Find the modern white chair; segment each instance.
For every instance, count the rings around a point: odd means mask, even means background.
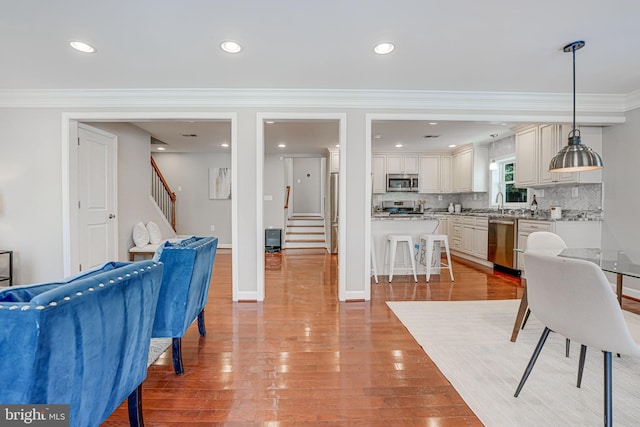
[[[557,255],[568,247],[562,238],[556,234],[551,232],[541,231],[531,233],[527,238],[525,252],[532,252],[550,255]],[[528,308],[521,327],[523,330],[530,314],[530,312]],[[568,358],[569,348],[569,342],[567,339],[567,345],[566,352]]]
[[[612,353],[636,356],[640,356],[640,348],[630,334],[615,294],[602,270],[592,262],[525,251],[524,257],[527,268],[527,284],[530,309],[545,328],[515,392],[515,398],[518,396],[533,367],[549,333],[553,331],[589,347],[599,349],[604,352],[604,426],[612,426]]]

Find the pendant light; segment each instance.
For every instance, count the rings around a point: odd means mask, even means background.
[[[568,137],[568,145],[562,148],[551,161],[549,167],[549,172],[577,172],[594,170],[603,168],[602,158],[596,152],[581,143],[580,131],[576,127],[576,90],[575,67],[575,51],[584,47],[585,41],[576,41],[566,45],[563,49],[564,52],[572,52],[573,56],[573,127]]]

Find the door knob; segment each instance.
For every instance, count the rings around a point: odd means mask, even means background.
[[[111,219],[115,218],[116,215],[114,214],[109,214],[108,218]]]

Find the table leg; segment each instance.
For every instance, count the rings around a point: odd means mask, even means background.
[[[526,312],[528,308],[528,302],[527,297],[526,284],[525,287],[515,321],[511,337],[511,342],[515,342],[517,338],[520,329]]]
[[[616,276],[617,276],[616,285],[616,291],[619,304],[622,306],[622,302],[623,284],[623,275],[618,273]]]

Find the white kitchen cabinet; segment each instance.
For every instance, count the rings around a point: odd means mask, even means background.
[[[411,174],[419,174],[419,156],[414,154],[410,155],[403,155],[403,163],[404,173]]]
[[[476,258],[487,261],[488,233],[488,217],[483,217],[456,215],[450,216],[451,232],[449,235],[451,249],[464,253]]]
[[[452,156],[440,156],[440,193],[452,193]]]
[[[386,168],[388,173],[416,174],[419,173],[419,159],[417,154],[406,154],[402,155],[398,154],[386,154],[387,161]]]
[[[453,153],[452,177],[453,175],[453,191],[458,193],[463,192],[486,192],[488,189],[488,147],[478,146],[468,146]]]
[[[451,156],[443,156],[434,154],[432,155],[423,155],[419,156],[419,193],[451,193]]]
[[[431,156],[420,156],[419,161],[419,193],[440,193],[440,156],[433,155]]]
[[[538,142],[538,127],[534,127],[516,134],[515,139],[516,168],[515,185],[520,188],[537,185],[538,181],[538,151],[539,147]]]
[[[446,216],[439,216],[435,217],[439,220],[439,223],[437,228],[435,232],[437,234],[442,234],[449,235],[449,218]]]
[[[474,226],[473,231],[473,246],[472,255],[483,260],[487,260],[488,254],[488,218],[484,217],[476,217]]]
[[[525,129],[516,133],[516,184],[519,188],[561,184],[584,183],[602,183],[602,170],[576,173],[549,173],[548,168],[551,160],[567,143],[567,139],[572,127],[568,125],[546,124]],[[582,143],[590,147],[600,154],[602,150],[602,130],[598,127],[580,127]]]
[[[526,244],[528,236],[533,232],[540,231],[547,231],[552,232],[561,237],[570,248],[601,248],[601,233],[602,221],[550,221],[528,220],[518,220],[518,231],[517,246],[519,250],[517,263],[517,268],[522,271],[522,276],[525,277],[525,270],[522,252],[526,250]]]
[[[331,173],[338,173],[339,171],[339,152],[337,151],[332,151],[334,150],[330,151],[330,169]]]
[[[387,158],[383,155],[372,155],[372,164],[371,162],[372,170],[372,193],[386,193],[386,162]]]

